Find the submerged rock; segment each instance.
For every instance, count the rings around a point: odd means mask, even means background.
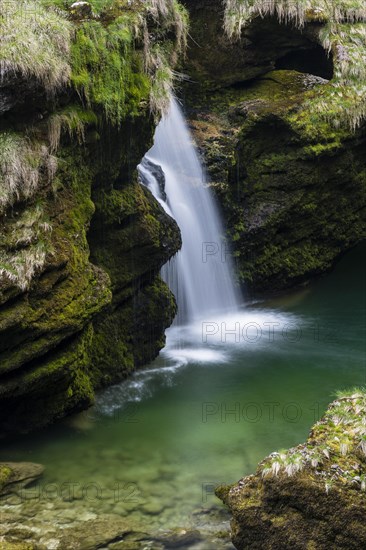
[[[182,529],[177,528],[173,530],[166,532],[160,535],[156,536],[156,540],[162,543],[164,548],[168,549],[179,548],[184,548],[190,545],[192,545],[202,540],[202,535],[198,530]]]
[[[24,462],[13,463],[12,461],[7,463],[0,463],[0,495],[4,495],[15,492],[24,487],[25,487],[40,477],[44,471],[44,467],[39,464]]]
[[[366,514],[366,459],[365,430],[366,392],[357,390],[340,396],[330,406],[322,419],[315,424],[306,443],[289,450],[273,453],[260,464],[255,474],[242,479],[232,486],[222,486],[217,489],[217,496],[226,503],[233,516],[231,524],[233,543],[238,550],[251,549],[305,550],[312,549],[326,550],[331,547],[343,550],[364,548],[366,544],[366,528],[364,519]]]

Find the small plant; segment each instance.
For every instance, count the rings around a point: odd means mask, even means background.
[[[54,113],[48,118],[48,135],[51,151],[56,152],[59,146],[62,132],[66,131],[70,137],[70,138],[75,137],[78,144],[81,145],[85,139],[85,124],[97,124],[97,116],[91,111],[86,111],[77,106],[70,106],[62,110]]]
[[[316,468],[323,463],[324,459],[324,454],[321,449],[314,448],[309,454],[308,458],[310,462],[312,468]]]
[[[270,461],[265,464],[262,470],[262,476],[266,477],[270,475],[274,475],[275,476],[282,472],[286,473],[290,477],[301,471],[304,468],[305,462],[302,454],[295,452],[290,451],[282,451],[278,453],[272,453]]]
[[[327,495],[328,495],[331,490],[332,490],[334,483],[332,479],[327,479],[327,481],[325,483],[325,491]]]
[[[359,447],[362,453],[366,456],[366,435],[362,435],[360,439]]]
[[[13,132],[4,132],[0,134],[0,211],[11,205],[17,200],[30,198],[35,192],[38,186],[40,178],[40,170],[44,168],[47,173],[49,182],[53,178],[56,167],[56,162],[54,157],[50,156],[47,148],[39,144],[33,144],[30,140],[19,135]]]
[[[42,240],[38,240],[38,242],[33,245],[14,254],[6,254],[2,252],[0,255],[0,277],[7,279],[12,283],[17,286],[23,291],[27,290],[35,274],[43,268],[45,263],[47,253],[50,252],[49,244]]]

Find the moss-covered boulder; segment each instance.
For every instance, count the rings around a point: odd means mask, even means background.
[[[363,548],[366,544],[366,529],[364,521],[366,510],[366,456],[365,433],[366,395],[364,389],[341,393],[329,407],[323,418],[315,424],[306,443],[289,450],[273,453],[260,464],[255,474],[242,479],[231,487],[222,486],[217,489],[217,494],[228,506],[233,515],[232,526],[232,540],[237,550],[252,549],[326,549],[330,548],[349,549]]]

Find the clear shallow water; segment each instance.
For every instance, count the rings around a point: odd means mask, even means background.
[[[273,450],[295,445],[304,440],[311,426],[332,399],[336,390],[365,383],[365,269],[363,262],[366,247],[362,246],[352,252],[341,261],[335,271],[306,290],[249,307],[231,316],[204,319],[204,332],[200,322],[189,328],[175,327],[168,332],[168,346],[154,363],[131,379],[100,394],[95,408],[47,430],[2,445],[0,460],[40,462],[46,466],[45,475],[36,488],[28,489],[35,498],[27,503],[28,509],[38,509],[40,521],[50,521],[76,510],[78,514],[114,513],[134,519],[151,529],[196,526],[207,521],[199,512],[221,504],[212,494],[212,486],[220,482],[230,483],[255,470],[257,463]],[[239,323],[241,340],[235,343],[235,335],[227,335],[224,342],[221,322],[229,330]],[[64,498],[70,487],[73,483],[76,500]]]

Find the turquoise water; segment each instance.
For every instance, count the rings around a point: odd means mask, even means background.
[[[215,484],[233,482],[255,470],[257,463],[272,451],[301,443],[333,397],[336,390],[365,384],[365,269],[363,262],[366,246],[361,246],[346,256],[332,273],[306,289],[283,297],[245,307],[240,315],[206,319],[186,329],[168,331],[168,347],[154,363],[131,379],[100,394],[95,408],[62,424],[6,444],[0,452],[0,460],[40,462],[46,466],[44,478],[29,490],[30,498],[26,505],[43,511],[51,501],[47,514],[38,516],[39,525],[71,510],[86,514],[115,513],[147,525],[150,529],[195,526],[201,521],[200,511],[221,505],[212,492]],[[226,340],[222,329],[232,330],[239,323],[240,339],[227,333]],[[64,498],[73,483],[74,498]]]

